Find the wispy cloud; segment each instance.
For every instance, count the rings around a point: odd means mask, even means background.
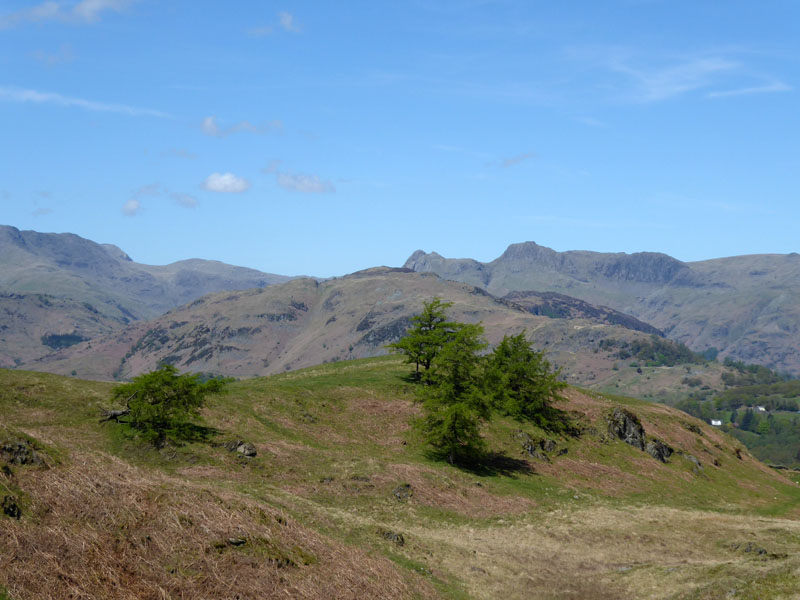
[[[286,11],[280,11],[277,15],[278,18],[277,25],[266,25],[254,27],[247,30],[247,34],[254,37],[261,37],[273,34],[278,28],[290,33],[300,33],[301,29],[298,25],[294,16],[290,13]]]
[[[129,217],[133,217],[141,213],[143,208],[141,203],[139,199],[135,198],[129,198],[123,205],[121,209],[124,215]]]
[[[48,66],[52,67],[61,64],[68,63],[74,60],[75,56],[72,47],[68,44],[62,44],[59,49],[53,52],[47,52],[43,50],[37,50],[30,55],[36,60]]]
[[[135,190],[129,199],[123,204],[122,209],[123,214],[132,217],[141,213],[144,209],[143,199],[149,197],[161,197],[168,196],[177,204],[185,208],[195,208],[199,203],[195,197],[188,194],[174,192],[170,192],[165,186],[160,183],[150,183],[142,186]]]
[[[591,127],[600,128],[604,128],[609,126],[605,122],[589,117],[578,117],[575,119],[579,122]]]
[[[707,95],[708,98],[720,98],[738,96],[792,91],[792,87],[782,82],[775,82],[766,85],[734,89],[714,92],[709,92]]]
[[[41,207],[35,209],[31,214],[36,217],[40,217],[50,215],[55,211],[51,208],[45,207]]]
[[[324,180],[316,175],[281,173],[276,174],[276,180],[279,186],[287,190],[305,193],[333,193],[336,191],[335,187],[330,181]]]
[[[295,20],[294,16],[288,12],[284,11],[278,13],[280,27],[281,26],[286,32],[299,33],[300,29]]]
[[[504,168],[508,168],[519,164],[522,162],[536,157],[536,153],[524,153],[500,160],[500,166]]]
[[[241,193],[249,189],[250,183],[245,179],[237,176],[231,173],[213,173],[206,178],[203,184],[203,188],[209,191],[221,193]]]
[[[198,199],[190,194],[180,193],[171,193],[170,197],[180,206],[191,209],[196,208],[199,203]]]
[[[300,174],[279,170],[282,163],[279,159],[273,159],[261,171],[266,174],[275,175],[276,183],[284,189],[304,193],[335,193],[336,189],[333,183],[316,175],[308,174]]]
[[[605,81],[597,89],[606,91],[614,100],[643,103],[661,102],[694,93],[702,93],[704,98],[715,98],[791,91],[791,87],[771,75],[761,72],[750,63],[748,53],[740,48],[724,48],[692,55],[674,56],[653,55],[636,49],[611,46],[570,48],[566,53],[571,59],[585,62],[617,76],[617,81]],[[585,123],[592,124],[588,119],[580,119]]]
[[[238,133],[252,133],[261,135],[271,133],[281,133],[283,130],[283,123],[279,120],[274,120],[264,124],[256,125],[246,120],[234,124],[227,128],[220,127],[215,116],[209,116],[204,118],[201,124],[201,131],[206,135],[213,137],[224,137]]]
[[[277,173],[281,165],[282,161],[278,159],[272,159],[262,171],[264,173],[269,174],[273,174]]]
[[[650,68],[635,68],[619,62],[612,63],[610,67],[615,71],[628,77],[633,82],[634,99],[643,102],[653,102],[665,100],[693,91],[709,87],[718,82],[720,74],[730,74],[739,67],[738,63],[719,57],[708,57],[691,59],[680,63],[664,67]]]
[[[131,116],[146,116],[162,118],[172,118],[169,114],[161,111],[145,108],[134,107],[129,105],[105,103],[67,96],[55,93],[9,87],[0,87],[0,100],[23,103],[42,104],[47,104],[73,108],[79,108],[91,111],[124,114]]]
[[[136,0],[82,0],[71,9],[73,14],[87,22],[95,22],[99,20],[104,12],[110,11],[115,12],[121,12]]]
[[[99,21],[105,12],[121,12],[137,0],[82,0],[76,3],[70,3],[61,1],[49,0],[32,7],[13,12],[0,15],[0,29],[6,29],[26,23],[38,23],[50,21],[59,21],[75,23],[94,23]]]

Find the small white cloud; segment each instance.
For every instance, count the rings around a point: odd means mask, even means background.
[[[237,176],[231,173],[213,173],[206,178],[203,185],[204,189],[215,192],[224,193],[241,193],[249,189],[250,183],[245,179]]]
[[[279,120],[274,120],[261,125],[256,125],[246,120],[234,124],[226,129],[222,129],[219,125],[215,116],[209,116],[204,118],[201,124],[201,129],[204,134],[213,137],[224,137],[232,134],[245,132],[262,135],[273,132],[279,133],[283,131],[283,123]]]
[[[282,11],[278,13],[280,26],[286,31],[294,33],[299,33],[300,29],[296,23],[293,15],[286,11]]]
[[[43,208],[38,208],[33,211],[32,214],[33,216],[38,217],[45,216],[50,214],[54,212],[52,208],[41,207]]]
[[[316,175],[277,173],[276,179],[278,184],[284,189],[306,193],[333,193],[336,191],[334,185],[329,181],[322,180]]]
[[[172,193],[170,196],[177,204],[185,208],[196,208],[199,202],[197,198],[191,195],[182,193]]]
[[[142,209],[142,205],[140,201],[136,198],[131,198],[124,203],[122,207],[122,211],[125,216],[133,217],[140,213]]]
[[[507,168],[518,164],[526,160],[537,157],[535,153],[524,153],[518,155],[501,160],[500,164],[503,168]]]

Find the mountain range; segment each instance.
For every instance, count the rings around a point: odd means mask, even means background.
[[[73,234],[47,234],[0,226],[0,366],[30,368],[103,379],[129,377],[165,361],[184,369],[240,376],[263,375],[315,364],[386,353],[385,344],[399,337],[426,300],[438,296],[455,303],[452,317],[469,322],[482,321],[491,331],[489,342],[526,328],[534,342],[547,350],[572,382],[584,385],[625,385],[625,378],[616,372],[612,341],[629,342],[664,336],[700,352],[768,366],[795,374],[800,373],[797,333],[800,322],[800,256],[796,254],[743,256],[686,263],[660,253],[557,252],[530,242],[512,245],[497,259],[486,264],[470,259],[447,259],[436,253],[414,252],[402,268],[375,268],[342,277],[323,280],[271,274],[219,262],[194,259],[158,266],[135,263],[120,247],[92,242]]]
[[[643,252],[630,254],[581,251],[559,252],[530,242],[511,245],[498,259],[485,263],[470,259],[450,259],[433,252],[415,251],[403,266],[418,272],[433,272],[444,278],[479,286],[498,296],[529,290],[566,294],[596,305],[607,306],[645,322],[698,352],[706,351],[750,363],[762,364],[794,374],[800,374],[800,346],[797,335],[800,328],[800,257],[797,253],[750,255],[691,262],[683,262],[662,253]]]
[[[291,278],[209,260],[191,259],[160,266],[147,265],[135,262],[122,250],[112,244],[99,244],[70,233],[55,234],[24,231],[8,226],[0,226],[0,366],[17,366],[66,345],[123,329],[130,322],[157,317],[170,309],[212,292],[234,289],[258,288],[286,281]]]

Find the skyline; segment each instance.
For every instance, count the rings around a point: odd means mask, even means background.
[[[686,262],[741,254],[798,252],[796,238],[800,119],[796,110],[795,80],[800,56],[793,30],[800,8],[787,1],[762,4],[635,0],[559,5],[506,1],[348,3],[345,8],[308,2],[239,2],[235,11],[212,2],[160,4],[149,0],[52,0],[44,2],[8,2],[0,14],[0,121],[7,141],[0,151],[0,201],[3,224],[46,232],[71,232],[100,243],[115,243],[139,263],[162,264],[189,258],[212,259],[287,275],[334,276],[381,264],[400,266],[415,249],[489,262],[513,243],[531,241],[560,251],[663,252]]]

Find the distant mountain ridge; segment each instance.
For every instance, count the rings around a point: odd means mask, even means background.
[[[549,315],[535,313],[540,298],[521,297],[519,303],[491,295],[479,287],[445,280],[432,273],[415,273],[407,269],[379,267],[324,281],[302,278],[265,288],[207,295],[150,321],[138,321],[117,332],[76,345],[25,364],[25,368],[98,379],[128,378],[147,371],[166,361],[182,371],[197,371],[244,377],[266,375],[323,363],[386,354],[386,344],[401,338],[425,302],[437,296],[453,303],[447,315],[457,321],[483,323],[489,343],[498,343],[503,335],[526,330],[537,348],[546,348],[553,361],[565,367],[565,376],[577,383],[588,383],[609,375],[616,360],[613,350],[598,351],[603,338],[624,341],[648,340],[656,330],[643,331],[612,321],[614,313],[562,296],[559,304],[547,304],[547,310],[568,310],[569,314]]]
[[[271,274],[214,261],[191,259],[160,266],[135,263],[122,249],[110,244],[99,244],[70,233],[55,234],[21,230],[10,226],[0,226],[0,366],[13,366],[53,350],[40,342],[41,338],[50,335],[70,335],[88,339],[122,328],[129,322],[156,317],[168,310],[211,292],[255,288],[288,281],[290,277]],[[44,319],[43,303],[49,303]],[[16,335],[24,328],[26,335]]]
[[[750,255],[684,263],[663,253],[643,252],[630,254],[581,251],[558,252],[531,242],[510,245],[500,257],[488,263],[467,259],[448,259],[434,252],[415,251],[403,266],[419,272],[434,272],[444,278],[474,284],[498,296],[521,291],[552,292],[564,294],[598,305],[606,306],[644,321],[697,351],[717,348],[721,356],[766,365],[800,375],[800,255]]]

